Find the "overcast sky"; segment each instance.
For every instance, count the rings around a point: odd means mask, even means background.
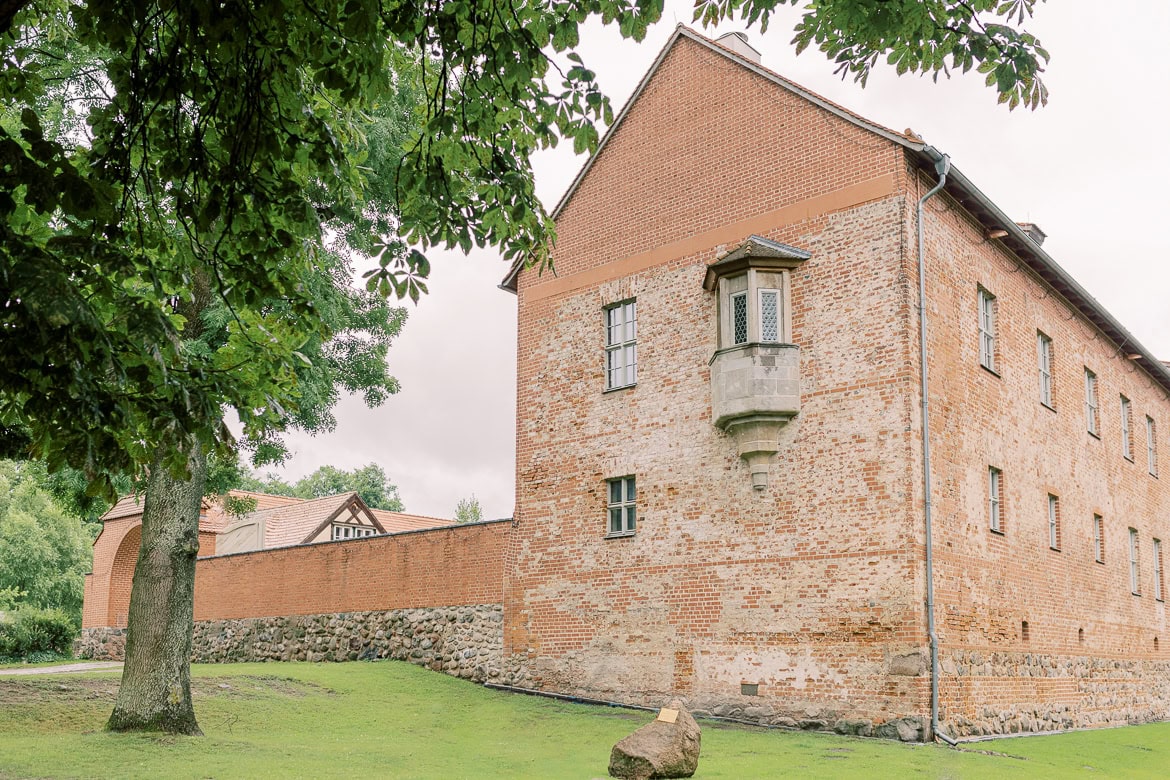
[[[1170,3],[1141,0],[1050,0],[1028,26],[1053,56],[1044,78],[1051,92],[1048,106],[1033,112],[1003,108],[977,74],[932,83],[929,78],[896,75],[883,65],[865,87],[833,77],[833,65],[815,50],[796,57],[789,43],[796,17],[791,11],[776,18],[767,32],[746,31],[767,67],[864,116],[898,131],[908,127],[940,150],[1007,213],[1019,221],[1034,221],[1049,234],[1044,248],[1158,357],[1170,360],[1170,229],[1170,61],[1163,48],[1170,37]],[[430,294],[410,310],[408,321],[388,360],[403,390],[378,409],[367,410],[357,398],[340,404],[336,432],[315,438],[289,436],[293,456],[279,473],[295,479],[327,463],[349,469],[375,461],[398,486],[408,512],[450,518],[459,499],[475,493],[487,518],[511,517],[514,501],[515,297],[496,288],[508,269],[497,253],[481,251],[468,255],[434,252]],[[616,31],[589,24],[582,37],[581,53],[618,111],[678,23],[692,24],[689,4],[668,1],[663,21],[639,44],[622,40]],[[565,148],[541,155],[535,162],[539,195],[551,210],[585,160]],[[699,31],[711,36],[745,28],[741,24]]]

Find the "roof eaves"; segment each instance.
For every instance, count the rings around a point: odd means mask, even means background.
[[[1001,240],[1005,246],[1024,261],[1029,267],[1063,296],[1095,326],[1117,345],[1118,352],[1126,357],[1134,355],[1133,362],[1140,366],[1169,393],[1170,391],[1170,364],[1158,359],[1145,347],[1094,297],[1073,278],[1057,261],[1030,238],[1025,231],[959,170],[952,165],[949,169],[946,190],[987,227],[1005,230],[1008,235]],[[916,150],[919,164],[928,170],[934,170],[934,159],[923,148]]]

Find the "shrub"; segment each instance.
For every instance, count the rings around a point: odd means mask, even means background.
[[[73,619],[62,610],[25,607],[9,613],[4,621],[0,623],[0,656],[26,658],[32,654],[49,653],[60,655],[69,653],[76,631]]]

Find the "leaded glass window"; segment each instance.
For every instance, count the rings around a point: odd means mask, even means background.
[[[779,292],[775,290],[760,290],[760,297],[761,335],[760,340],[764,342],[780,342],[779,329]]]
[[[747,293],[739,293],[731,296],[732,306],[733,332],[733,343],[737,345],[747,343],[749,339],[748,332],[748,318]]]

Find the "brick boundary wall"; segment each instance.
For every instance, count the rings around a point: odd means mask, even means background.
[[[304,545],[199,559],[196,569],[195,622],[277,616],[308,615],[501,603],[503,586],[503,554],[511,528],[511,521],[489,521],[379,536]]]
[[[522,685],[526,679],[516,663],[503,664],[502,605],[504,551],[512,525],[510,521],[487,521],[380,536],[202,558],[196,565],[195,616],[192,660],[199,662],[290,660],[317,661],[394,658],[473,680]],[[86,625],[76,647],[78,657],[120,660],[124,655],[126,628],[121,625]],[[127,583],[109,580],[106,588],[114,589]]]

